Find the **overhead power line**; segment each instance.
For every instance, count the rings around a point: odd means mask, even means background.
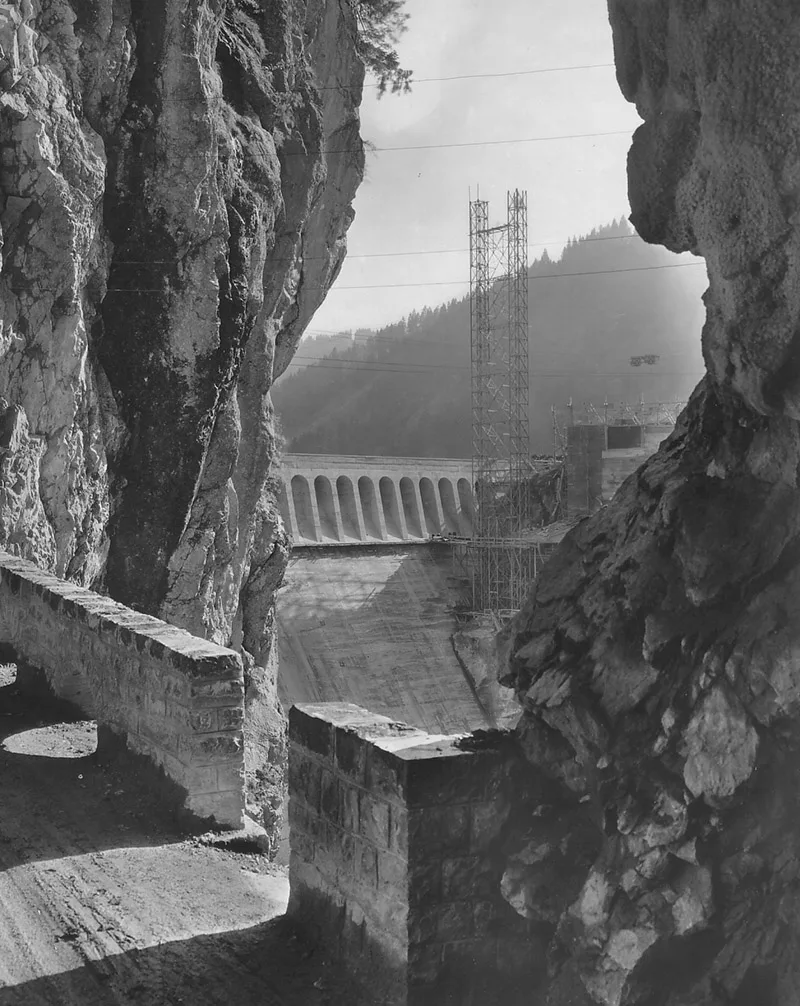
[[[469,247],[453,249],[435,249],[415,251],[356,253],[347,252],[346,259],[382,258],[389,257],[405,257],[421,255],[469,254]],[[598,241],[633,240],[641,240],[638,235],[634,233],[626,235],[617,235],[593,238],[589,237],[578,239],[576,243],[581,244]],[[565,239],[555,239],[550,241],[530,242],[527,249],[540,248],[556,245],[566,245],[571,238]]]
[[[530,281],[598,275],[606,275],[624,273],[705,266],[705,261],[700,262],[674,263],[658,265],[601,270],[580,271],[536,275],[528,277]],[[407,287],[431,287],[461,285],[468,284],[469,280],[460,280],[456,281],[431,281],[408,283],[377,284],[344,286],[332,286],[329,292],[349,290],[394,288]]]
[[[377,343],[400,348],[412,345],[423,345],[429,348],[459,348],[468,353],[470,346],[469,337],[457,339],[440,339],[433,342],[430,337],[421,337],[405,334],[395,335],[369,331],[352,334],[340,331],[306,330],[307,335],[319,335],[324,338],[331,337],[331,341],[345,342],[345,349],[366,348],[367,343]],[[684,353],[668,353],[658,352],[659,359],[682,357]],[[555,351],[559,355],[569,355],[569,350]],[[529,334],[534,335],[536,331],[533,325],[529,325]],[[341,336],[340,340],[333,340],[334,336]],[[299,348],[303,348],[304,343],[302,341]],[[555,350],[551,347],[549,355]],[[319,357],[319,359],[326,359],[329,357]]]
[[[456,254],[468,253],[470,248],[459,248],[455,249],[437,249],[384,252],[375,252],[361,253],[347,251],[346,259],[364,259],[394,257],[409,257],[427,255]],[[545,241],[529,243],[528,249],[541,248],[556,245],[566,245],[569,240],[574,240],[576,244],[584,244],[593,242],[625,240],[643,240],[635,233],[630,234],[589,237],[577,237],[573,236]],[[164,260],[133,260],[113,259],[113,265],[151,266],[176,264],[177,259]],[[302,256],[303,262],[316,261],[328,261],[330,256]],[[294,261],[298,256],[270,256],[270,261]]]
[[[529,281],[614,274],[705,266],[705,261],[700,262],[678,263],[626,268],[545,274],[529,277]],[[330,287],[329,292],[352,290],[421,287],[434,287],[451,286],[468,284],[469,280],[456,280],[452,281],[430,281],[407,283],[374,284]],[[165,293],[164,288],[109,287],[106,292],[133,293]]]
[[[482,140],[380,147],[371,145],[367,148],[368,152],[416,151],[423,150],[505,145],[521,143],[533,143],[616,136],[631,136],[632,129],[557,135],[551,136],[523,137],[492,140]],[[318,153],[331,154],[349,154],[358,153],[361,148],[350,147],[339,149],[300,151],[287,151],[285,156],[307,156]]]
[[[547,67],[527,70],[456,75],[438,77],[412,78],[408,82],[412,87],[417,84],[433,82],[445,82],[478,79],[491,79],[535,75],[551,73],[579,71],[601,68],[613,68],[615,63],[602,63],[553,67]],[[318,88],[320,90],[357,90],[359,86],[339,85],[325,85]],[[381,88],[381,83],[367,83],[362,86],[368,88]]]
[[[412,79],[410,84],[439,81],[451,81],[469,79],[480,79],[519,76],[542,74],[546,73],[579,71],[600,68],[614,68],[615,63],[603,63],[599,64],[589,64],[539,68],[526,70],[457,75],[449,76]]]
[[[357,369],[393,373],[399,372],[420,373],[430,370],[469,371],[471,367],[464,365],[436,364],[411,364],[374,361],[361,361],[341,359],[336,360],[325,357],[310,357],[295,355],[292,359],[291,364],[300,361],[313,363],[322,369]],[[625,371],[603,372],[568,370],[564,371],[540,371],[531,373],[531,379],[550,379],[556,377],[690,377],[699,379],[702,375],[701,371],[678,372],[674,371]]]

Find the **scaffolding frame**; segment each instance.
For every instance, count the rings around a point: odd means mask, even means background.
[[[661,425],[674,426],[687,403],[682,401],[674,402],[646,402],[642,399],[634,405],[626,401],[609,403],[607,397],[602,406],[602,415],[592,402],[583,402],[578,409],[571,400],[563,407],[551,406],[554,428],[562,444],[564,443],[564,431],[566,427],[577,425],[638,425],[642,426]]]
[[[476,503],[476,515],[470,548],[473,610],[493,612],[502,617],[520,608],[532,580],[530,546],[520,537],[529,520],[528,480],[531,474],[528,407],[529,403],[527,215],[527,193],[517,190],[507,194],[507,223],[490,227],[487,200],[470,200],[470,304],[472,416],[472,472]]]

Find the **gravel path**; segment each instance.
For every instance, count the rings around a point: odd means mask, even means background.
[[[285,874],[256,851],[232,851],[210,837],[186,839],[160,814],[147,793],[96,760],[93,723],[57,723],[17,695],[12,669],[0,669],[0,1006],[165,1006],[179,1003],[194,1006],[321,1006],[348,1002],[325,962],[296,939],[282,916],[289,890]]]

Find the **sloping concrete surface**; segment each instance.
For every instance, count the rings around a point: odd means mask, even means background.
[[[431,544],[392,548],[355,546],[326,549],[297,549],[292,555],[278,599],[279,652],[280,656],[279,690],[286,707],[297,702],[349,702],[436,733],[464,732],[489,726],[490,722],[454,651],[451,636],[458,628],[452,606],[464,600],[466,585],[453,575],[451,551],[447,545]]]

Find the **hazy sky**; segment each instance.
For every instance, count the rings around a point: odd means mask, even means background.
[[[425,146],[620,131],[621,135],[488,145],[374,152],[367,156],[367,176],[355,200],[356,217],[348,236],[349,255],[340,276],[313,321],[309,333],[378,326],[397,320],[414,309],[436,304],[468,293],[468,205],[470,189],[489,200],[492,222],[504,222],[506,191],[518,187],[528,191],[530,259],[546,248],[557,256],[566,239],[628,213],[625,162],[632,132],[640,122],[634,108],[623,100],[615,80],[610,29],[603,0],[406,0],[411,22],[398,50],[417,80],[410,95],[377,98],[375,88],[366,88],[362,110],[362,135],[377,147]],[[497,74],[606,63],[593,68],[444,81],[422,80],[469,74]],[[357,256],[401,252],[441,252],[456,253],[370,258]],[[453,284],[391,287],[387,284]]]

